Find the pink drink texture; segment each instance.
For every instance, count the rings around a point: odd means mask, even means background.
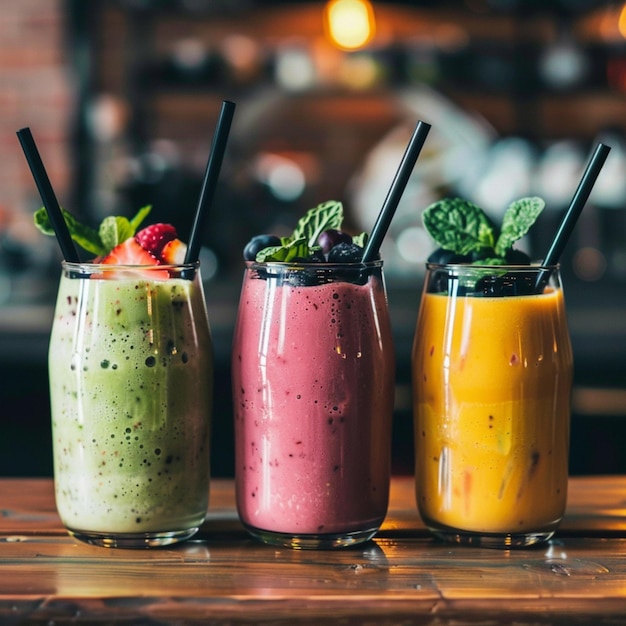
[[[235,418],[237,506],[243,523],[256,529],[292,534],[331,534],[378,528],[387,512],[391,459],[391,430],[395,363],[386,296],[381,277],[370,277],[366,285],[338,282],[302,287],[279,285],[277,279],[257,279],[246,269],[233,350],[233,382]]]

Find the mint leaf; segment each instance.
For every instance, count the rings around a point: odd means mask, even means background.
[[[152,207],[151,205],[146,205],[138,210],[137,214],[132,218],[130,220],[130,225],[133,229],[133,232],[131,236],[134,235],[137,230],[143,221],[151,211]]]
[[[331,200],[320,204],[318,206],[311,209],[300,219],[291,237],[294,241],[303,238],[307,240],[309,246],[312,247],[316,245],[318,236],[325,230],[330,229],[340,229],[343,221],[343,207],[341,202]]]
[[[90,227],[80,223],[68,211],[61,209],[65,221],[72,239],[85,250],[96,256],[105,256],[117,245],[134,235],[138,227],[151,210],[151,206],[147,205],[141,208],[131,220],[120,216],[109,216],[102,221],[97,231]],[[46,210],[43,206],[34,213],[34,225],[44,234],[54,236],[55,233]]]
[[[289,262],[298,257],[307,258],[318,248],[317,239],[324,230],[331,229],[340,229],[343,221],[343,207],[341,202],[331,200],[320,204],[308,211],[298,222],[291,236],[287,237],[281,237],[281,246],[268,247],[258,252],[255,259],[258,262]]]
[[[468,201],[458,198],[442,199],[431,205],[424,210],[423,217],[424,226],[436,242],[444,249],[453,251],[457,254],[464,255],[474,251],[488,251],[494,247],[494,227],[490,219],[480,207]]]
[[[133,218],[129,219],[123,216],[111,216],[104,218],[100,225],[98,233],[103,245],[106,254],[121,243],[134,236],[138,228],[145,218],[151,211],[151,205],[146,205],[140,209]]]
[[[85,250],[97,256],[108,253],[97,231],[77,221],[70,213],[63,209],[61,209],[66,224],[72,239]],[[43,233],[51,236],[55,236],[54,230],[48,216],[47,210],[43,207],[35,211],[34,218],[35,226]]]
[[[306,258],[309,254],[309,247],[306,238],[301,238],[287,242],[283,239],[283,245],[265,248],[258,252],[256,258],[256,262],[288,262],[299,257]]]
[[[353,237],[353,243],[356,244],[362,248],[366,248],[365,247],[369,238],[369,234],[364,232],[360,233],[360,234]]]
[[[264,248],[257,253],[255,258],[255,262],[290,262],[298,258],[308,259],[321,249],[317,242],[319,236],[323,231],[331,229],[341,230],[344,215],[342,202],[331,200],[322,203],[308,211],[298,222],[292,234],[288,237],[280,237],[281,245]],[[364,248],[368,238],[368,233],[362,233],[352,238],[352,242]]]
[[[536,197],[527,197],[515,201],[509,205],[504,215],[500,234],[495,245],[495,253],[499,256],[504,256],[507,250],[511,248],[513,243],[525,235],[534,223],[545,206],[545,202],[542,198]]]
[[[131,225],[130,221],[126,218],[121,216],[109,216],[102,221],[99,228],[99,234],[104,247],[109,251],[115,247],[120,243],[135,235],[135,230]]]

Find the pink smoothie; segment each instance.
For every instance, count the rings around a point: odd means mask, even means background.
[[[241,519],[247,526],[257,529],[290,534],[331,534],[378,528],[387,511],[390,472],[391,424],[393,407],[394,355],[386,297],[381,275],[370,277],[366,284],[338,282],[299,287],[283,284],[275,278],[259,278],[248,268],[244,281],[233,347],[233,383],[235,418],[237,505]]]

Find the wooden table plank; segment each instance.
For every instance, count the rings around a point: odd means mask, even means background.
[[[257,614],[273,620],[290,619],[306,609],[308,617],[370,618],[383,609],[391,616],[402,613],[460,616],[489,612],[534,618],[557,613],[572,620],[626,615],[626,540],[565,539],[546,549],[505,552],[472,548],[451,548],[426,540],[377,540],[359,549],[317,553],[270,548],[245,539],[232,542],[190,542],[174,549],[148,551],[106,550],[78,544],[67,538],[52,538],[46,541],[30,537],[23,545],[7,544],[0,546],[0,601],[28,604],[30,619],[56,619],[91,615],[90,605],[102,603],[110,617],[139,616],[162,619],[176,607],[187,618],[241,616],[255,604]]]
[[[522,550],[499,550],[451,546],[437,542],[426,533],[415,509],[411,478],[395,478],[389,514],[379,537],[364,545],[337,551],[298,551],[262,545],[247,537],[235,513],[232,481],[218,480],[213,482],[209,516],[197,538],[175,547],[147,550],[104,549],[79,543],[65,534],[55,513],[51,481],[38,479],[0,480],[0,623],[53,624],[71,623],[284,624],[422,624],[432,626],[467,624],[490,626],[494,624],[572,625],[626,625],[626,477],[572,478],[568,511],[562,532],[546,546]]]

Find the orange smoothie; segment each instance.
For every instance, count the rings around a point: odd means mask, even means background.
[[[434,531],[506,535],[554,531],[564,513],[567,491],[572,354],[566,320],[563,294],[560,287],[549,287],[544,294],[492,297],[461,295],[453,297],[440,293],[423,293],[413,350],[413,377],[416,453],[416,494],[419,511],[428,527]]]

